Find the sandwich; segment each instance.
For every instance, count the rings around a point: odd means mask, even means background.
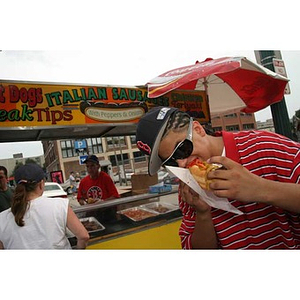
[[[210,190],[209,185],[212,181],[207,178],[207,176],[210,171],[218,169],[223,168],[223,166],[218,164],[210,164],[205,161],[202,161],[198,158],[197,158],[192,161],[191,161],[187,167],[194,178],[202,189],[206,190]]]
[[[94,199],[90,197],[85,201],[89,204],[92,204],[96,202],[96,199]]]

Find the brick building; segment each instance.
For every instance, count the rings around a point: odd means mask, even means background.
[[[238,131],[256,129],[256,123],[254,114],[251,113],[235,112],[236,113],[215,115],[211,118],[212,128],[215,131],[225,130],[226,131]]]

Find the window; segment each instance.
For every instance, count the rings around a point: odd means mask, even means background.
[[[82,149],[81,151],[77,150],[77,152],[75,149],[74,140],[64,140],[60,141],[61,146],[62,156],[63,158],[72,157],[91,154],[103,153],[103,148],[101,138],[87,138],[86,140],[88,149]]]
[[[231,114],[228,114],[223,117],[227,118],[236,118],[237,116],[237,114],[235,113]]]
[[[130,139],[131,145],[136,145],[136,137],[137,136],[133,135],[129,137],[131,138]]]
[[[119,149],[117,148],[126,146],[126,144],[125,137],[123,136],[118,136],[116,137],[108,137],[106,138],[107,144],[107,148],[110,149],[115,149],[113,148]]]
[[[215,132],[223,130],[222,129],[222,127],[213,127],[213,131]]]
[[[76,156],[74,145],[72,140],[62,140],[64,141],[60,141],[61,146],[62,156],[63,158],[72,157]]]
[[[247,130],[248,129],[254,129],[254,124],[252,123],[250,124],[243,124],[243,129]]]
[[[146,158],[145,154],[140,151],[136,151],[138,152],[133,152],[134,160],[134,162],[141,162],[146,160]]]
[[[226,126],[226,131],[239,131],[239,126],[237,125],[229,125],[231,126]]]
[[[109,158],[110,162],[111,160],[112,166],[116,166],[126,164],[130,163],[129,162],[129,158],[127,153],[126,153],[124,154],[123,155],[123,161],[121,155],[121,154],[113,155],[112,154]]]
[[[89,147],[89,153],[103,153],[103,148],[101,138],[89,138],[91,139],[87,139],[88,149]]]
[[[241,112],[240,115],[243,116],[247,117],[251,117],[254,115],[251,113],[247,113]]]

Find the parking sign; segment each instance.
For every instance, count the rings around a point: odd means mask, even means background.
[[[78,140],[74,142],[74,146],[76,150],[85,149],[86,149],[87,145],[86,147],[86,141],[84,140]]]
[[[83,156],[79,156],[79,164],[82,165],[84,164],[84,162],[88,156],[89,155],[81,155]]]

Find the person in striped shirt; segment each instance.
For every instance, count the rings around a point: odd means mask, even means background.
[[[183,249],[300,249],[300,184],[300,144],[280,135],[270,132],[253,130],[249,131],[231,132],[222,131],[217,135],[208,135],[199,122],[193,121],[189,115],[174,108],[157,107],[150,110],[138,123],[136,137],[137,145],[141,151],[149,155],[148,173],[154,175],[162,165],[177,165],[185,168],[195,157],[217,163],[222,163],[226,169],[209,172],[209,178],[214,180],[209,186],[216,196],[228,198],[229,202],[244,213],[239,215],[211,207],[186,185],[181,182],[179,192],[179,205],[183,215],[182,221],[179,232]]]

